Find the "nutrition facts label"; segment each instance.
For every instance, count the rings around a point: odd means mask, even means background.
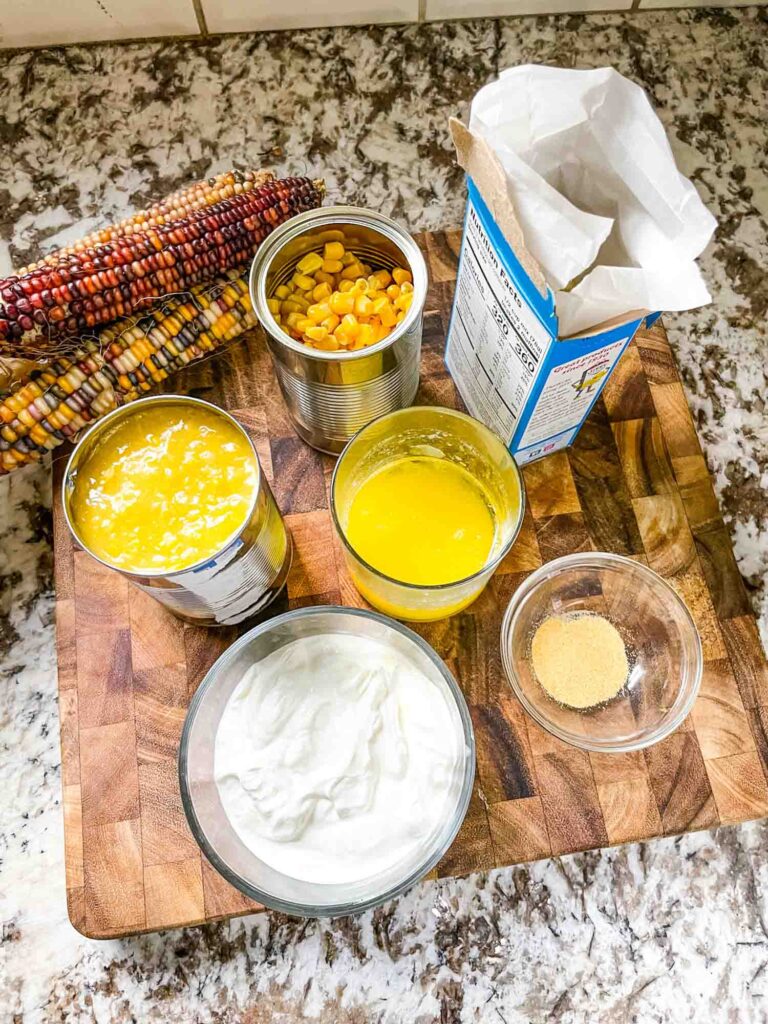
[[[469,201],[462,252],[462,259],[451,327],[447,341],[446,362],[470,413],[490,426],[508,443],[514,434],[542,361],[553,339],[522,297],[507,273],[477,214],[474,204]]]

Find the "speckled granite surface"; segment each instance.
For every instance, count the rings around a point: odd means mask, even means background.
[[[649,89],[685,173],[693,177],[721,226],[702,263],[716,299],[708,309],[666,318],[742,567],[768,637],[765,581],[768,564],[768,416],[766,412],[768,204],[765,103],[768,86],[768,20],[763,9],[521,19],[231,38],[203,45],[171,42],[0,56],[0,263],[23,259],[191,178],[234,164],[269,162],[281,170],[323,172],[333,197],[374,206],[418,228],[456,225],[463,207],[462,183],[447,142],[446,116],[465,112],[470,95],[502,66],[530,60],[581,66],[612,64]],[[757,824],[422,886],[380,911],[355,920],[309,923],[266,917],[106,944],[86,941],[66,922],[52,617],[48,473],[36,468],[0,481],[0,907],[0,1021],[152,1021],[291,1022],[312,1018],[340,1024],[456,1022],[768,1021],[768,826]]]

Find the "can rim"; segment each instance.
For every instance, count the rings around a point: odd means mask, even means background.
[[[339,205],[309,210],[286,221],[268,236],[259,248],[252,262],[248,280],[251,303],[262,327],[272,340],[292,351],[319,362],[351,362],[384,351],[410,330],[419,317],[426,297],[428,278],[425,260],[413,237],[393,220],[375,211],[353,206]],[[361,225],[377,230],[401,249],[408,260],[414,279],[414,292],[421,300],[412,302],[405,318],[390,334],[375,345],[355,351],[325,351],[309,348],[286,335],[275,321],[267,305],[266,276],[273,260],[285,244],[303,233],[309,227],[324,224],[328,227],[341,224]]]
[[[78,441],[67,462],[61,485],[61,502],[65,520],[71,535],[77,544],[100,564],[131,578],[150,579],[162,578],[172,580],[187,573],[201,569],[221,556],[241,534],[253,515],[262,490],[263,472],[257,451],[247,431],[229,412],[211,402],[192,396],[173,394],[163,394],[144,397],[116,408],[92,425]],[[173,402],[190,403],[207,408],[229,420],[244,437],[248,443],[254,456],[257,470],[257,477],[252,501],[241,525],[212,553],[190,565],[170,572],[162,570],[129,570],[108,561],[96,554],[81,538],[75,528],[70,515],[68,496],[68,486],[72,481],[72,476],[78,467],[77,461],[86,442],[104,429],[109,422],[129,414],[142,405],[169,403]]]
[[[526,493],[523,475],[517,461],[497,433],[481,421],[459,410],[435,405],[421,405],[407,407],[383,414],[363,426],[350,438],[338,458],[331,477],[329,504],[334,527],[346,550],[374,576],[403,588],[414,591],[445,591],[471,582],[486,573],[493,574],[518,538],[525,517],[526,507]],[[373,566],[357,552],[346,536],[338,515],[335,491],[338,472],[345,454],[355,441],[368,429],[388,417],[394,417],[415,408],[424,411],[433,411],[449,414],[473,421],[495,439],[507,454],[514,470],[520,493],[520,506],[517,521],[508,540],[492,560],[470,575],[455,581],[439,584],[416,584],[396,579]]]

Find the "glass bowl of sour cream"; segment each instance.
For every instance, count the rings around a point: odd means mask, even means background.
[[[182,801],[191,829],[204,854],[224,878],[249,897],[273,909],[300,916],[336,916],[363,911],[401,893],[431,871],[449,848],[466,814],[474,781],[475,743],[467,705],[454,677],[429,645],[411,630],[375,612],[330,606],[296,609],[257,626],[237,640],[212,666],[190,703],[180,743],[179,772]]]

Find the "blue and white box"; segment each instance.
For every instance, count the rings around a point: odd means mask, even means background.
[[[454,305],[446,346],[446,363],[469,412],[498,433],[521,464],[571,445],[627,345],[643,322],[652,323],[662,310],[685,310],[712,301],[696,261],[717,225],[691,183],[678,170],[665,131],[642,89],[610,68],[581,70],[525,65],[507,69],[474,96],[469,127],[451,118],[450,127],[459,163],[468,175],[468,198]]]
[[[619,359],[644,318],[651,322],[659,316],[642,313],[620,324],[596,330],[586,336],[564,340],[559,338],[554,297],[550,289],[543,297],[496,224],[473,180],[469,178],[464,230],[453,310],[446,343],[445,361],[470,414],[485,423],[502,438],[521,465],[571,444]]]

